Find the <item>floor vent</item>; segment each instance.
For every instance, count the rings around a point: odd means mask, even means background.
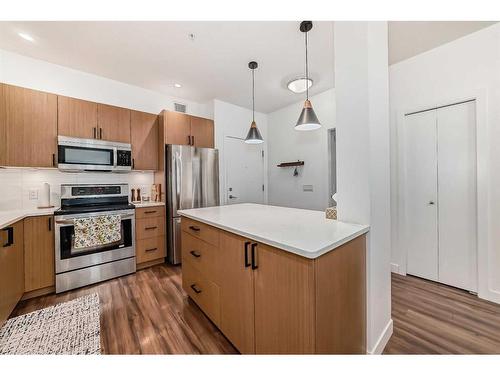
[[[175,111],[178,112],[186,113],[186,105],[184,104],[178,103],[174,103]]]

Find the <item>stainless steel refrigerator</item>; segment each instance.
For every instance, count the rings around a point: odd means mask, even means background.
[[[167,258],[169,263],[176,264],[181,263],[181,232],[179,210],[185,209],[215,206],[219,205],[219,179],[218,150],[209,148],[198,148],[190,146],[176,145],[166,145],[165,159],[166,175],[167,227]]]

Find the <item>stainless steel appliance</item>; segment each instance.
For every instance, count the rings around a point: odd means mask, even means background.
[[[62,136],[58,136],[58,169],[69,172],[74,171],[97,171],[120,172],[129,172],[132,168],[131,145],[126,143],[113,142],[91,139],[74,138]]]
[[[173,145],[166,145],[165,159],[166,171],[166,182],[167,218],[166,222],[167,228],[167,260],[173,264],[181,263],[180,220],[177,210],[215,206],[219,205],[219,183],[218,150],[209,148],[196,148],[191,146]]]
[[[56,293],[68,290],[131,273],[136,272],[135,245],[135,210],[128,200],[129,190],[127,184],[104,185],[89,185],[61,185],[61,208],[55,212],[55,257],[56,279]],[[121,240],[104,245],[84,248],[74,248],[74,219],[109,214],[120,215],[121,223]]]

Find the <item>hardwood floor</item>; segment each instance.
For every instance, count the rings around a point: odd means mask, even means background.
[[[35,298],[20,303],[10,316],[16,316],[94,292],[99,294],[101,305],[101,346],[103,354],[215,354],[236,353],[238,352],[183,291],[181,285],[181,267],[162,264],[139,271],[135,274],[108,281],[92,286],[56,295]],[[403,354],[500,353],[500,305],[481,300],[465,291],[410,276],[403,276],[392,274],[392,314],[394,322],[394,333],[385,349],[384,354]]]
[[[384,353],[389,354],[475,354],[500,353],[500,305],[484,301],[466,291],[410,276],[403,276],[392,274],[392,315],[394,323],[394,333],[386,347]]]
[[[60,294],[36,298],[21,302],[10,316],[15,316],[23,314],[84,295],[97,292],[100,298],[101,316],[101,349],[103,354],[215,354],[236,353],[238,352],[201,311],[187,296],[181,288],[181,266],[159,265],[139,271],[135,274],[111,280],[92,286]]]

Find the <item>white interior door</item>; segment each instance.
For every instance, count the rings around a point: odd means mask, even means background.
[[[224,139],[225,168],[226,172],[226,187],[225,196],[227,204],[246,203],[255,203],[264,204],[264,171],[263,146],[258,144],[246,144],[242,139],[228,136]]]
[[[404,184],[405,240],[407,251],[407,273],[432,280],[438,281],[438,254],[437,177],[437,146],[436,111],[432,110],[406,116],[404,124],[404,166],[405,180]]]
[[[439,261],[439,281],[446,284],[472,291],[477,291],[477,237],[476,170],[475,101],[439,108],[437,112],[438,134],[437,140],[438,150],[438,193],[439,201],[438,205]]]

